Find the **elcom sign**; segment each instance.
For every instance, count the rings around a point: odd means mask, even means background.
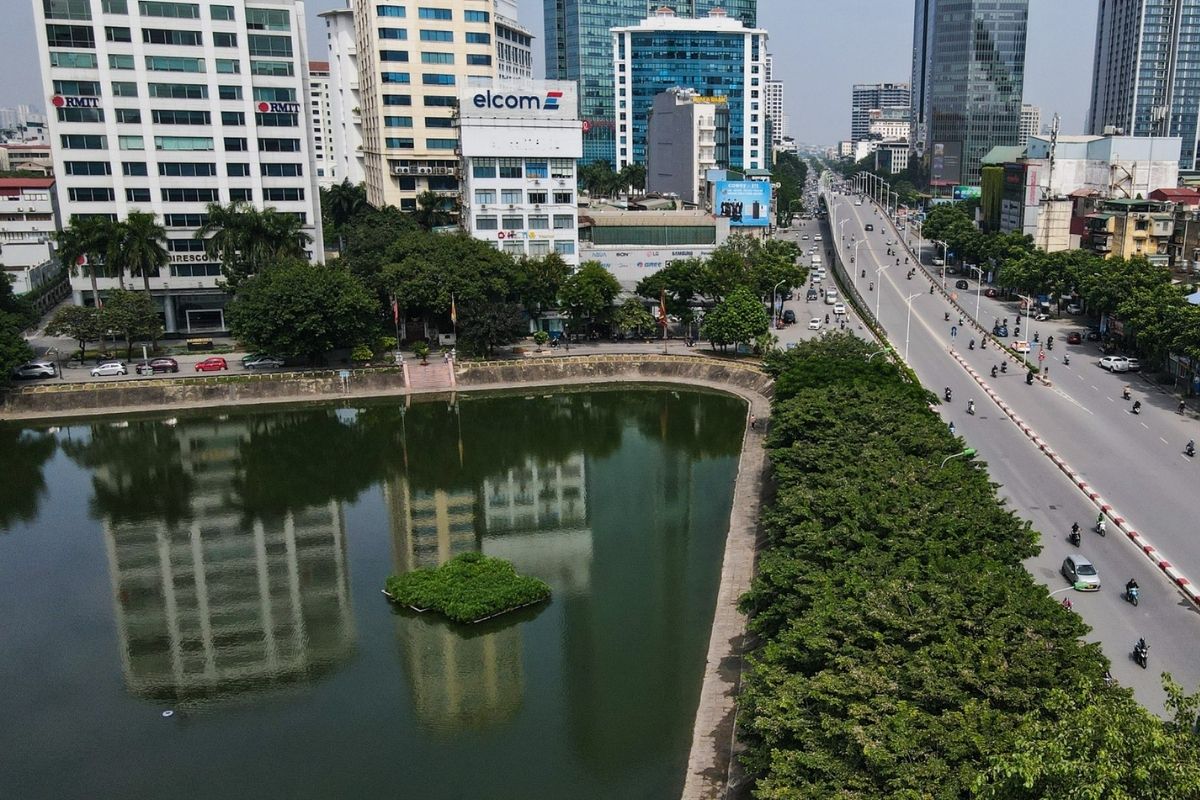
[[[480,81],[464,87],[459,94],[459,113],[462,118],[527,119],[566,121],[577,119],[577,97],[575,85],[571,82],[531,80],[496,80],[492,81]]]
[[[91,96],[74,96],[54,95],[51,99],[51,104],[56,108],[87,108],[92,109],[100,107],[100,98]]]
[[[550,90],[544,95],[522,95],[501,93],[488,90],[474,95],[472,102],[475,107],[481,109],[488,108],[495,109],[559,111],[559,102],[563,95],[562,91]]]

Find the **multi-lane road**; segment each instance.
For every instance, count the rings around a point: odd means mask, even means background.
[[[990,368],[1003,360],[994,346],[981,351],[979,334],[967,328],[950,334],[961,312],[941,293],[929,294],[931,282],[941,283],[940,269],[927,266],[908,280],[904,256],[914,257],[899,244],[889,256],[887,242],[903,238],[870,201],[855,205],[853,196],[829,194],[829,231],[847,261],[859,240],[856,268],[865,269],[875,288],[862,293],[867,303],[875,307],[893,345],[904,354],[924,385],[941,395],[943,387],[952,388],[953,400],[938,411],[982,457],[1011,507],[1043,533],[1043,551],[1026,566],[1057,597],[1069,597],[1113,663],[1112,674],[1152,710],[1161,711],[1164,698],[1158,675],[1166,669],[1189,690],[1200,684],[1200,612],[1135,545],[1110,522],[1107,538],[1091,532],[1099,509],[1007,416],[952,354],[957,352],[1022,420],[1174,565],[1200,581],[1200,530],[1193,493],[1200,487],[1200,462],[1182,455],[1184,444],[1200,432],[1200,421],[1176,413],[1176,400],[1135,375],[1112,375],[1098,368],[1099,352],[1094,344],[1066,345],[1065,324],[1035,323],[1043,343],[1050,334],[1057,340],[1042,364],[1049,367],[1050,385],[1026,383],[1023,369],[1010,360],[1007,374],[991,380]],[[1095,562],[1104,583],[1100,592],[1088,594],[1073,591],[1058,572],[1064,557],[1079,552]],[[988,329],[995,318],[1017,318],[1017,305],[980,297],[980,318]],[[1129,657],[1137,637],[1145,636],[1150,646],[1150,668],[1142,671]],[[1122,598],[1124,583],[1133,576],[1142,587],[1141,603],[1136,608]],[[1121,395],[1126,383],[1143,405],[1141,415],[1133,415]],[[1083,527],[1083,543],[1078,550],[1066,541],[1073,521]],[[972,279],[969,292],[958,292],[961,305],[973,315],[976,301]],[[966,414],[967,399],[975,399],[977,414]],[[963,276],[948,276],[951,292],[955,281]]]

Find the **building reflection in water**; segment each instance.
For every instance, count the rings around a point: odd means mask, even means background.
[[[131,691],[158,700],[182,702],[231,697],[313,679],[345,663],[353,652],[356,638],[348,587],[344,521],[339,501],[259,515],[249,514],[232,497],[240,450],[249,432],[235,421],[184,427],[177,431],[178,457],[191,479],[190,510],[182,519],[169,520],[159,517],[103,519],[125,679]],[[102,466],[94,476],[99,485],[107,479]]]

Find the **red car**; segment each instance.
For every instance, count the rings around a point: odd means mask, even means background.
[[[1067,336],[1067,344],[1080,344],[1082,341],[1081,333],[1077,332],[1070,332]]]
[[[227,370],[228,368],[226,359],[224,357],[214,356],[199,362],[195,365],[195,371],[214,371]]]

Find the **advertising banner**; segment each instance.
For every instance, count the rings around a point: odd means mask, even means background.
[[[771,196],[771,184],[765,181],[720,181],[715,184],[713,214],[729,219],[731,227],[768,227],[771,222],[770,204]]]
[[[577,118],[578,108],[576,85],[574,81],[498,80],[492,81],[476,80],[463,87],[459,93],[459,117],[464,118],[538,119],[558,119],[569,120]]]
[[[953,200],[960,201],[972,199],[980,199],[981,195],[981,188],[977,187],[961,185],[956,185],[953,189]]]
[[[931,171],[930,184],[940,186],[959,184],[961,180],[962,142],[933,142],[930,165]]]

